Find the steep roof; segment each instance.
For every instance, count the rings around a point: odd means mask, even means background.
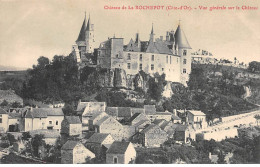
[[[34,117],[41,117],[45,116],[43,117],[52,116],[64,116],[64,114],[62,110],[62,108],[33,108],[32,111]]]
[[[175,131],[186,131],[186,130],[188,127],[188,125],[184,125],[178,124],[178,125],[175,129]]]
[[[21,118],[21,114],[19,113],[8,113],[9,117],[9,119],[14,119]],[[1,114],[1,113],[0,112],[0,114]]]
[[[7,114],[7,113],[4,109],[0,108],[0,114]]]
[[[107,151],[107,154],[125,154],[126,151],[130,143],[131,142],[121,141],[117,141],[113,142],[113,143]]]
[[[94,133],[87,141],[87,142],[92,143],[97,143],[101,144],[110,134],[104,133]]]
[[[80,118],[77,116],[65,116],[65,120],[67,120],[69,124],[81,124]]]
[[[85,109],[85,107],[90,103],[88,102],[79,102],[77,108],[76,112],[77,111],[80,111],[84,109]]]
[[[153,124],[151,124],[145,128],[145,129],[140,132],[142,133],[146,133],[155,128],[161,128],[157,125],[152,123]]]
[[[185,34],[181,28],[181,27],[182,26],[178,25],[177,29],[174,36],[175,36],[175,41],[179,48],[193,49],[190,47],[190,45],[185,35]]]
[[[118,117],[131,117],[132,116],[131,109],[130,107],[118,107]]]
[[[62,146],[62,148],[60,149],[65,150],[73,150],[77,144],[81,144],[80,143],[79,141],[69,140]]]
[[[141,114],[139,113],[135,113],[129,120],[129,122],[131,122],[135,119]]]
[[[145,113],[145,114],[149,114],[147,115],[151,114],[155,114],[156,112],[156,110],[155,105],[144,105]]]
[[[87,23],[86,31],[89,31],[90,29],[90,23],[91,25],[90,20],[90,15]]]
[[[86,16],[85,16],[81,29],[78,37],[76,41],[85,41],[86,39],[86,35],[85,37],[86,33],[85,35],[86,27]]]
[[[179,116],[173,115],[172,114],[172,119],[175,120],[181,120],[181,118],[177,117]]]

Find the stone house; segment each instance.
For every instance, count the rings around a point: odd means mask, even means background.
[[[110,134],[100,133],[95,133],[86,141],[85,146],[96,155],[96,157],[103,160],[103,158],[104,160],[106,155],[105,154],[107,150],[112,144],[115,140],[113,138]]]
[[[135,160],[136,156],[136,152],[134,147],[132,143],[131,142],[121,141],[115,141],[110,147],[107,151],[106,154],[106,163],[109,164],[127,164]]]
[[[190,141],[191,140],[195,140],[196,136],[195,134],[195,130],[191,127],[193,126],[178,124],[174,124],[178,126],[175,128],[174,137],[174,138],[176,141],[180,141],[186,143]]]
[[[78,141],[69,140],[62,146],[61,151],[61,163],[64,164],[81,164],[86,162],[86,158],[88,158],[89,157],[91,159],[95,158],[95,154],[93,153],[89,150],[81,143]]]
[[[159,125],[153,124],[151,124],[148,126],[143,130],[135,136],[134,137],[133,139],[139,143],[146,147],[160,147],[160,145],[164,143],[168,138],[167,133],[158,126]]]
[[[80,105],[78,108],[79,109],[83,110],[83,113],[81,114],[82,118],[80,119],[82,119],[83,131],[89,130],[88,123],[89,119],[93,116],[102,112],[105,112],[106,107],[106,103],[104,102],[84,102],[84,107],[85,108],[81,109]]]
[[[53,129],[59,131],[60,131],[61,127],[61,122],[63,121],[64,117],[64,116],[63,112],[61,108],[32,108],[23,112],[21,116],[20,126],[20,130],[24,131],[28,131],[40,129],[47,129],[51,130]]]
[[[8,114],[4,109],[0,108],[0,132],[4,133],[8,131]]]
[[[206,115],[203,112],[194,110],[189,110],[188,112],[187,110],[187,115],[188,123],[193,125],[195,129],[201,129],[207,127]]]
[[[145,115],[142,113],[135,113],[129,120],[130,125],[134,126],[136,128],[136,132],[138,132],[142,129],[144,129],[144,128],[147,124],[151,124],[151,122],[149,118]]]
[[[78,116],[65,116],[64,119],[61,124],[61,134],[64,134],[68,136],[76,136],[81,137],[82,135],[82,124]]]

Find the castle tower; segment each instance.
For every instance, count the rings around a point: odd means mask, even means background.
[[[92,23],[91,25],[90,14],[89,17],[85,32],[86,46],[86,53],[93,53],[94,51],[94,42],[95,44],[94,35],[94,26]]]
[[[191,48],[189,43],[181,27],[180,22],[179,24],[176,31],[174,35],[175,39],[175,45],[174,47],[180,57],[180,66],[181,80],[182,84],[187,85],[187,81],[189,80],[189,75],[191,71],[191,55],[190,50],[193,48]]]

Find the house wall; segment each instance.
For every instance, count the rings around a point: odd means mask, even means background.
[[[101,144],[106,145],[110,145],[115,141],[111,135],[108,135],[106,138]]]
[[[0,128],[1,126],[4,130],[4,132],[7,132],[8,128],[8,114],[0,114],[0,118],[2,119],[2,123],[0,123]]]
[[[144,142],[144,146],[151,147],[160,147],[160,145],[164,143],[167,139],[167,134],[166,132],[162,130],[159,127],[157,128],[146,133],[145,133],[143,137],[145,138]]]
[[[136,151],[132,143],[130,143],[125,153],[125,158],[124,156],[125,162],[125,164],[127,164],[133,160],[137,159],[136,158]]]
[[[93,158],[95,158],[95,154],[90,151],[82,144],[79,144],[75,146],[73,150],[73,164],[81,164],[86,162],[86,158],[89,157],[92,159]]]
[[[34,130],[33,127],[33,119],[31,118],[25,118],[24,121],[24,131],[27,132],[33,130]]]
[[[69,131],[69,135],[72,136],[80,135],[81,137],[82,133],[82,124],[70,124]]]
[[[64,164],[73,164],[73,150],[61,150],[61,163]]]
[[[46,118],[36,118],[32,119],[33,124],[31,125],[33,126],[32,130],[45,129],[47,129],[46,125],[47,124],[46,119]]]
[[[113,118],[111,117],[109,118],[105,121],[98,127],[99,131],[99,133],[109,133],[115,140],[119,140],[119,142],[122,138],[123,133],[119,132],[123,130],[123,126],[117,121]]]
[[[125,158],[124,154],[107,154],[106,157],[106,163],[109,164],[114,164],[114,157],[117,157],[118,161],[118,164],[125,164],[126,162],[125,163]]]
[[[19,124],[20,122],[19,118],[12,118],[10,119],[9,117],[8,124],[8,128],[10,124],[11,125]]]
[[[191,71],[191,56],[190,49],[180,49],[179,47],[178,51],[178,55],[181,56],[181,60],[180,58],[181,64],[180,62],[181,66],[180,70],[181,78],[181,83],[184,83],[182,84],[187,85],[186,83],[189,79],[189,75]],[[186,57],[184,54],[183,56],[183,51],[186,50],[187,52]],[[186,59],[186,64],[182,63],[184,62],[184,59]],[[186,69],[186,73],[183,72],[183,69]]]
[[[55,129],[59,131],[60,131],[61,127],[61,123],[64,119],[64,116],[48,116],[46,120],[46,130],[48,126],[52,126],[54,130]],[[52,121],[52,124],[49,123],[49,121]],[[57,125],[56,123],[57,121]]]

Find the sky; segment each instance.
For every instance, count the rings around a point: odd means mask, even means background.
[[[260,0],[40,0],[0,0],[0,65],[8,66],[23,67],[28,68],[37,63],[37,59],[41,56],[47,57],[51,60],[54,55],[68,55],[71,51],[72,46],[77,38],[86,12],[88,17],[90,15],[92,24],[94,24],[96,47],[102,42],[113,36],[124,38],[124,43],[127,44],[131,38],[135,38],[135,34],[139,32],[141,40],[148,40],[152,25],[154,25],[154,29],[155,37],[165,36],[167,31],[173,30],[175,31],[180,20],[182,28],[193,50],[202,49],[208,50],[217,58],[224,58],[232,60],[237,57],[240,62],[260,61],[260,11],[259,10],[199,10],[199,6],[236,6],[241,7],[242,5],[258,7],[260,4]],[[142,5],[185,6],[190,6],[198,9],[196,10],[128,10],[104,10],[105,5],[117,7]]]

